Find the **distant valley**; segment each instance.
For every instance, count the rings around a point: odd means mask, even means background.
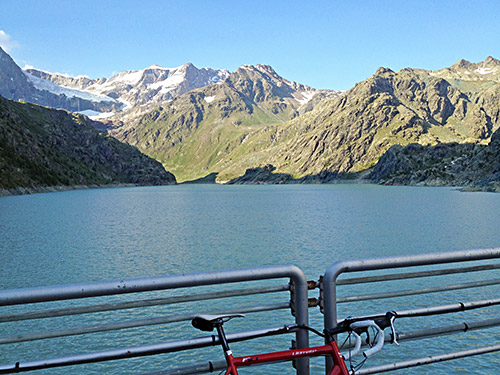
[[[165,68],[155,65],[142,70],[122,72],[110,78],[92,79],[84,77],[71,77],[30,69],[23,72],[9,56],[0,50],[0,95],[13,100],[20,100],[90,115],[89,123],[119,140],[139,149],[142,153],[160,162],[166,170],[174,174],[178,182],[195,181],[229,183],[253,183],[332,182],[342,178],[389,184],[446,185],[473,186],[479,189],[495,191],[500,180],[500,171],[496,160],[500,122],[500,61],[490,57],[476,64],[462,60],[447,68],[434,71],[408,68],[395,72],[387,68],[379,68],[375,74],[346,92],[316,89],[285,79],[267,65],[245,65],[232,72],[207,68],[199,69],[189,63],[177,68]]]

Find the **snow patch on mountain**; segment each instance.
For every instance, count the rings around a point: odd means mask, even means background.
[[[94,120],[96,120],[108,118],[113,116],[117,113],[113,112],[100,112],[92,110],[83,110],[85,111],[81,111],[77,112],[77,113],[85,115],[91,119]]]
[[[185,79],[185,73],[178,69],[168,69],[168,72],[170,73],[166,79],[158,81],[154,83],[145,85],[149,89],[160,89],[160,93],[167,93],[178,87]],[[162,68],[166,70],[166,68]]]
[[[114,99],[104,95],[95,94],[62,86],[56,84],[47,80],[42,79],[34,76],[26,72],[23,72],[36,89],[41,90],[45,90],[57,95],[64,95],[69,98],[75,97],[95,102],[107,102],[116,103],[118,102]]]
[[[133,105],[129,102],[122,98],[119,98],[118,101],[123,104],[123,106],[122,110],[124,111],[133,107]]]
[[[294,98],[302,105],[306,104],[307,103],[312,99],[316,92],[314,91],[304,91],[296,93],[299,95],[295,95]]]
[[[494,69],[485,67],[481,67],[473,71],[479,74],[484,75],[494,73],[498,70],[496,69]]]

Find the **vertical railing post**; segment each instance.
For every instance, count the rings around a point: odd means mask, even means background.
[[[299,325],[308,325],[308,287],[306,278],[303,272],[298,267],[290,266],[290,277],[293,281],[294,294],[294,300],[291,302],[294,303],[295,317],[296,323]],[[308,331],[304,329],[299,329],[296,334],[297,348],[307,348],[309,345],[309,340]],[[297,359],[297,375],[309,375],[309,359],[305,357]]]

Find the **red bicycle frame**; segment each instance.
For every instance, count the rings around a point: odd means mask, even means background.
[[[329,336],[329,342],[324,345],[319,346],[281,351],[241,357],[233,357],[223,327],[223,323],[235,317],[244,317],[240,314],[227,314],[225,315],[201,315],[194,318],[192,322],[193,326],[203,331],[211,331],[215,328],[219,338],[219,342],[223,349],[227,365],[226,375],[238,375],[237,367],[249,366],[257,364],[290,360],[304,357],[331,356],[334,364],[328,375],[350,375],[343,358],[333,337]],[[286,325],[284,328],[289,329]]]
[[[364,317],[356,319],[352,318],[346,319],[341,324],[335,331],[326,331],[324,336],[320,333],[309,327],[304,326],[300,327],[296,327],[310,330],[322,336],[327,338],[328,342],[324,345],[306,348],[294,349],[283,351],[240,357],[233,357],[232,352],[229,348],[228,342],[223,327],[223,323],[235,317],[242,317],[245,315],[237,314],[213,315],[202,315],[195,317],[192,321],[193,326],[203,331],[211,331],[215,328],[217,332],[225,357],[227,365],[226,375],[238,375],[237,367],[249,366],[257,364],[290,360],[304,357],[331,356],[333,362],[333,366],[328,373],[328,375],[350,375],[344,360],[332,335],[342,332],[352,332],[356,338],[356,343],[354,347],[354,351],[349,353],[349,359],[361,349],[361,338],[354,330],[373,328],[377,331],[375,345],[362,353],[366,358],[381,350],[384,344],[384,328],[390,326],[394,338],[397,336],[393,324],[396,314],[393,310],[383,315],[379,315],[371,317]],[[283,326],[288,331],[291,327]],[[376,321],[368,318],[376,319]]]
[[[225,354],[228,370],[224,373],[227,375],[238,375],[237,368],[261,363],[281,361],[304,357],[310,357],[330,355],[333,359],[334,365],[328,374],[331,375],[349,375],[349,372],[342,357],[335,341],[331,341],[325,345],[300,349],[295,349],[283,351],[240,357],[233,357],[231,352],[229,349]]]

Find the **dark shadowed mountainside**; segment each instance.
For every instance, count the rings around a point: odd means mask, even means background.
[[[15,102],[0,97],[0,189],[26,188],[35,191],[40,188],[54,186],[126,184],[151,185],[170,184],[177,182],[172,174],[165,171],[160,163],[144,155],[138,150],[94,129],[87,117],[60,110],[49,109],[35,105]]]

